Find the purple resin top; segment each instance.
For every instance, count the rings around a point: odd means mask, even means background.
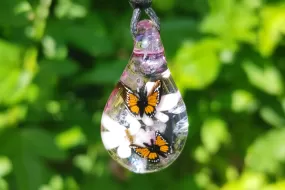
[[[161,41],[160,35],[157,29],[151,20],[143,20],[139,22],[137,26],[137,32],[134,44],[134,48],[133,52],[136,54],[155,54],[164,52],[164,48]]]

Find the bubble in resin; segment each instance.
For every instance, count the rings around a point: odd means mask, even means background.
[[[159,33],[153,24],[150,20],[143,20],[138,23],[133,53],[117,85],[110,96],[108,101],[105,107],[101,122],[101,135],[103,143],[113,159],[126,168],[136,173],[148,173],[158,171],[170,165],[180,154],[185,144],[188,133],[188,121],[186,108],[180,93],[177,88],[173,80],[165,59],[164,50]]]

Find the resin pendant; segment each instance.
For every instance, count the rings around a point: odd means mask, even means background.
[[[180,93],[177,88],[172,78],[165,59],[164,50],[159,33],[153,24],[150,20],[143,20],[138,23],[133,53],[116,87],[113,91],[105,107],[101,122],[101,135],[103,143],[113,159],[126,168],[136,173],[146,173],[158,171],[170,165],[180,154],[185,144],[188,133],[188,121],[186,108]]]

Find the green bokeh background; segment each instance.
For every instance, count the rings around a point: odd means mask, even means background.
[[[118,166],[103,148],[100,137],[100,122],[102,111],[109,96],[129,59],[133,46],[129,28],[132,11],[127,0],[0,0],[0,190],[60,190],[131,189],[200,190],[285,190],[285,95],[284,91],[285,55],[284,37],[285,29],[285,0],[154,0],[153,6],[161,20],[161,34],[165,49],[169,67],[186,103],[190,124],[188,141],[181,155],[175,163],[161,172],[145,175],[134,174]]]

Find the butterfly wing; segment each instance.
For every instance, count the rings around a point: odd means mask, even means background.
[[[147,116],[152,117],[155,115],[156,111],[155,107],[159,104],[161,97],[161,82],[159,79],[154,85],[153,90],[152,88],[151,92],[147,98],[147,105],[144,110]]]
[[[169,154],[171,150],[170,147],[170,146],[166,139],[163,137],[162,136],[157,130],[155,133],[156,138],[155,145],[159,146],[160,150],[161,153],[165,154]]]
[[[126,92],[125,99],[126,105],[128,109],[133,115],[137,116],[139,114],[140,110],[139,106],[138,105],[139,98],[138,96],[134,94],[134,92],[125,86]]]
[[[146,158],[149,162],[156,163],[160,161],[159,156],[156,152],[154,152],[150,151],[148,147],[142,147],[135,145],[130,145],[130,146],[134,152],[138,155],[143,158]]]
[[[148,161],[153,163],[157,163],[160,162],[159,156],[158,153],[154,152],[150,152],[149,156],[148,157]]]
[[[137,154],[141,157],[143,158],[147,158],[149,156],[150,152],[150,150],[146,147],[142,147],[135,145],[130,145],[130,148]]]

